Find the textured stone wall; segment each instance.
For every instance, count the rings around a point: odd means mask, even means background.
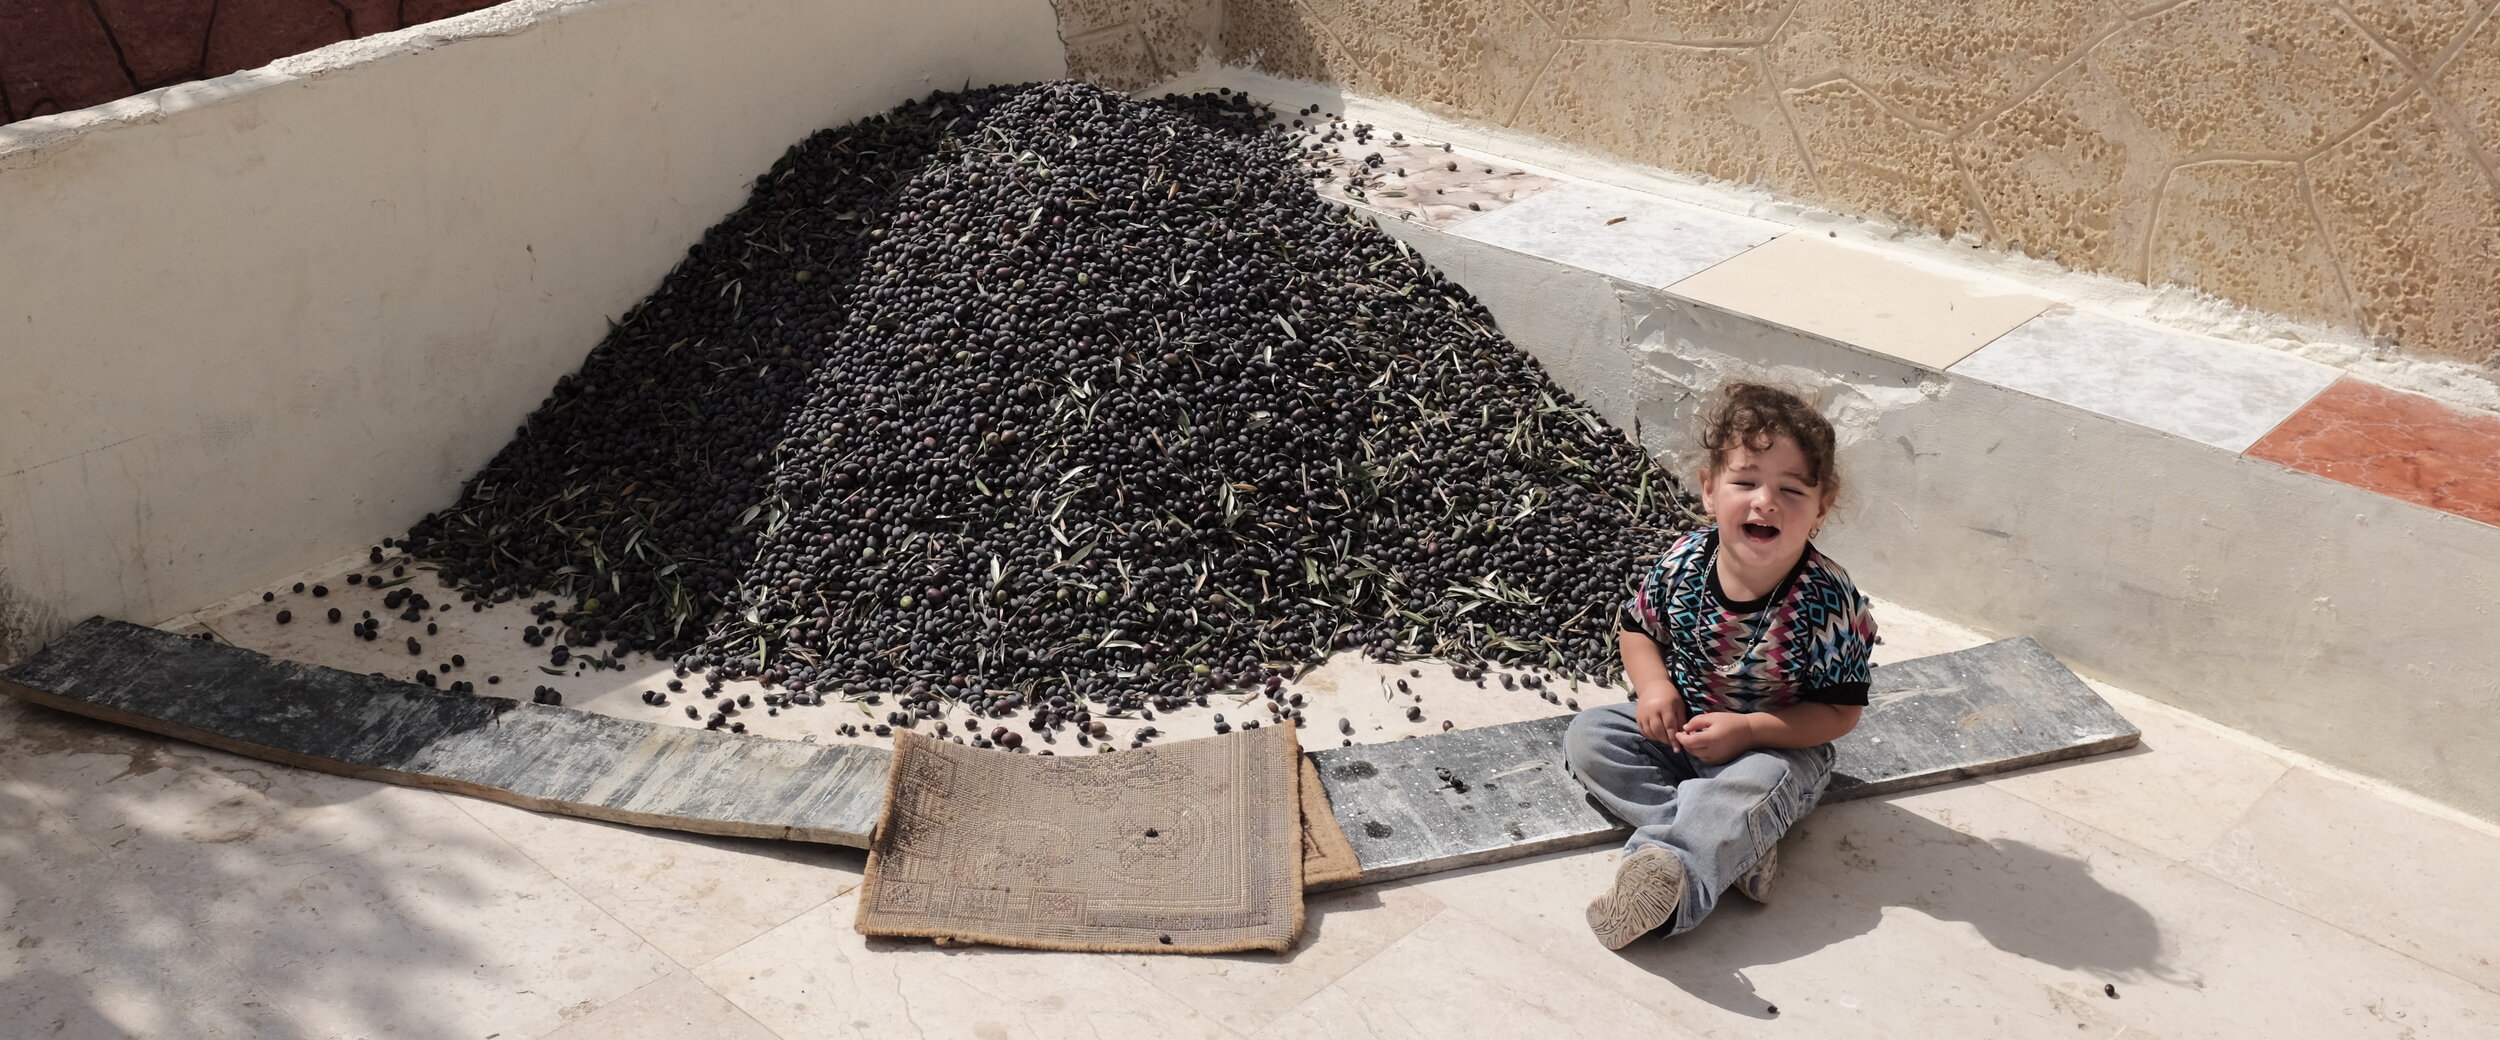
[[[1051,0],[1058,16],[1071,73],[1115,89],[1132,90],[1155,84],[1197,67],[1203,54],[1212,52],[1218,41],[1224,8],[1222,0]]]
[[[2491,0],[1933,0],[1223,0],[1215,43],[1225,62],[1311,80],[1858,213],[1957,234],[2146,283],[2179,282],[2257,307],[2364,329],[2415,352],[2500,364],[2500,23]],[[1059,0],[1073,70],[1130,86],[1180,64],[1205,33],[1206,4],[1174,0]]]
[[[347,39],[381,33],[491,6],[501,0],[0,0],[0,123],[78,109],[189,80],[220,76]]]

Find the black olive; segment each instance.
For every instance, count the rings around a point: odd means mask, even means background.
[[[1280,682],[1336,651],[1396,662],[1437,652],[1481,683],[1490,664],[1608,680],[1625,586],[1689,524],[1690,501],[1645,452],[1548,379],[1464,289],[1312,190],[1310,157],[1265,108],[1239,93],[1140,100],[1078,82],[945,91],[794,143],[646,298],[626,310],[453,502],[389,543],[479,608],[529,597],[528,646],[554,645],[551,666],[609,670],[637,651],[673,661],[678,674],[763,682],[769,710],[884,694],[906,708],[904,723],[960,712],[1108,740],[1092,714],[1145,719]],[[1377,130],[1313,111],[1314,133],[1365,144]],[[383,600],[409,622],[435,606],[402,587]],[[1380,178],[1385,156],[1364,155],[1359,176]]]

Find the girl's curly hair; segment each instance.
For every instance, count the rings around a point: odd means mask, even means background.
[[[1790,391],[1759,383],[1739,382],[1723,386],[1716,401],[1703,413],[1701,444],[1706,454],[1708,471],[1715,473],[1726,463],[1728,452],[1740,446],[1756,453],[1769,449],[1778,435],[1785,434],[1795,442],[1806,460],[1806,483],[1820,490],[1826,503],[1837,498],[1841,480],[1837,471],[1835,433],[1829,421],[1810,403]]]

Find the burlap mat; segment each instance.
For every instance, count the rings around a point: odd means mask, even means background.
[[[1203,953],[1289,949],[1301,927],[1303,851],[1298,744],[1292,727],[1278,726],[1103,755],[1047,757],[981,750],[904,731],[898,732],[884,815],[873,839],[855,925],[864,934],[927,937],[1043,949],[1092,952]]]
[[[1358,857],[1333,814],[1333,810],[1313,759],[1301,754],[1299,763],[1302,835],[1303,883],[1306,890],[1315,886],[1356,880],[1362,873]]]

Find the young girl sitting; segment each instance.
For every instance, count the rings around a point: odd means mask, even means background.
[[[1810,545],[1838,490],[1833,428],[1813,407],[1792,394],[1757,384],[1731,384],[1703,421],[1700,497],[1715,525],[1678,539],[1639,585],[1628,607],[1635,629],[1620,632],[1621,653],[1634,702],[1590,709],[1573,719],[1565,745],[1570,768],[1606,810],[1634,828],[1609,889],[1590,902],[1586,920],[1610,950],[1663,927],[1672,935],[1697,926],[1727,887],[1766,901],[1777,864],[1776,841],[1818,801],[1832,774],[1834,740],[1853,729],[1867,700],[1875,628],[1865,601],[1841,567]]]

